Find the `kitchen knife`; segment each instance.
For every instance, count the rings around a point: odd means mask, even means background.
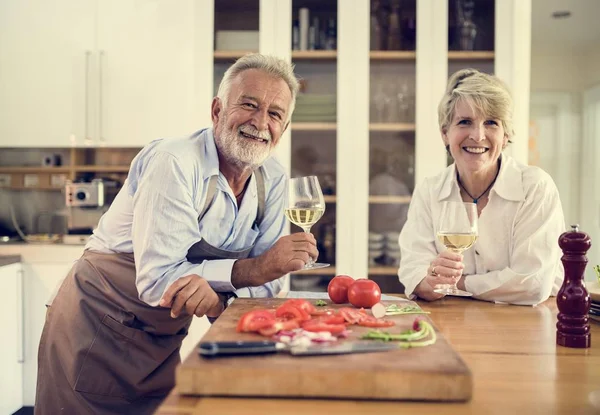
[[[290,346],[284,343],[272,341],[233,341],[229,342],[201,342],[198,347],[200,355],[206,357],[264,354],[280,352],[287,352],[294,356],[306,356],[329,355],[357,353],[377,352],[398,349],[398,345],[391,342],[379,342],[375,341],[359,342],[351,342],[327,343],[308,346],[304,345]]]

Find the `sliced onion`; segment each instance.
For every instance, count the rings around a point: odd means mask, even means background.
[[[386,308],[382,303],[378,303],[374,305],[371,308],[372,315],[376,318],[383,318],[386,314]]]

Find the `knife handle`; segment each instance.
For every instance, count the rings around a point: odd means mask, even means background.
[[[271,341],[225,341],[223,342],[201,342],[198,347],[199,354],[206,357],[239,355],[250,354],[262,354],[275,353],[283,348],[277,342]]]

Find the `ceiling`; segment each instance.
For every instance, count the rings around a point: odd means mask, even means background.
[[[532,53],[540,52],[577,53],[587,53],[600,48],[600,0],[532,0]],[[570,18],[556,19],[552,18],[552,12],[567,10],[571,12]]]

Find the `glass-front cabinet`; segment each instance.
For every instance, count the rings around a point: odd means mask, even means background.
[[[450,74],[461,68],[472,67],[491,73],[496,71],[495,50],[499,38],[505,55],[503,74],[517,67],[518,54],[505,41],[517,30],[513,17],[527,14],[519,0],[508,0],[501,5],[492,0],[288,0],[202,0],[214,6],[211,88],[213,94],[227,67],[237,58],[253,51],[277,55],[292,62],[301,81],[301,87],[291,125],[278,149],[278,156],[292,176],[318,175],[326,203],[325,215],[311,228],[318,241],[320,261],[333,264],[328,268],[299,272],[291,275],[291,290],[324,291],[330,279],[337,274],[348,274],[355,278],[374,278],[385,292],[403,292],[397,277],[400,255],[397,239],[405,221],[414,188],[421,180],[440,171],[449,163],[437,126],[437,106]],[[506,82],[514,84],[520,75],[514,72]],[[301,231],[291,224],[290,232]]]

